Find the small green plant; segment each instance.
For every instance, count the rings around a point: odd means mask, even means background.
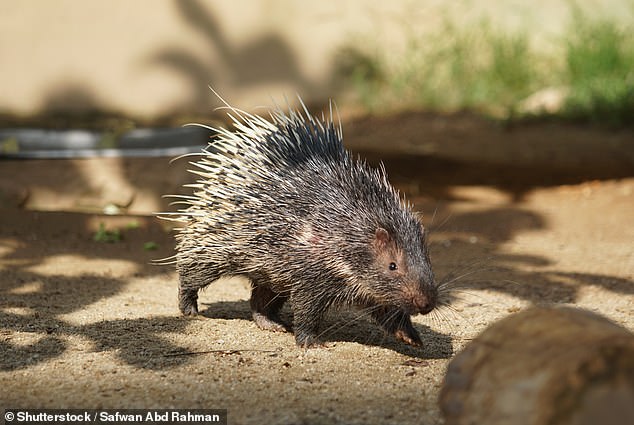
[[[14,154],[20,152],[20,148],[18,140],[14,137],[9,137],[9,138],[2,140],[0,140],[0,153],[10,154]]]
[[[113,243],[122,241],[122,236],[121,232],[117,229],[111,230],[107,230],[104,223],[100,223],[98,231],[94,234],[93,239],[95,242],[108,243]]]
[[[128,230],[132,230],[137,229],[140,227],[140,223],[138,220],[134,219],[135,220],[132,220],[127,223],[126,224],[125,228]]]
[[[144,243],[143,248],[146,251],[153,251],[158,249],[158,245],[156,242],[152,241],[149,241]]]

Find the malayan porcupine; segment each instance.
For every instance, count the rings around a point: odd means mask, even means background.
[[[177,249],[174,258],[180,278],[179,307],[184,315],[197,315],[198,291],[223,276],[243,275],[250,279],[252,289],[250,303],[254,321],[260,328],[277,331],[290,330],[278,317],[281,306],[289,299],[292,306],[294,334],[298,345],[307,347],[319,344],[319,326],[326,311],[333,306],[357,306],[368,312],[387,331],[408,344],[419,345],[421,340],[410,319],[413,314],[427,314],[436,307],[438,292],[429,259],[425,230],[417,216],[389,183],[384,168],[372,169],[363,161],[355,158],[343,147],[341,127],[335,126],[331,111],[329,118],[312,117],[306,109],[283,112],[278,108],[272,112],[270,120],[238,110],[227,105],[235,129],[215,129],[217,136],[192,164],[196,169],[190,171],[200,177],[196,183],[187,186],[194,188],[193,196],[177,196],[185,206],[179,212],[162,215],[185,224],[177,231]]]

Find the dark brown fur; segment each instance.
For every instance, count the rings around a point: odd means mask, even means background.
[[[250,127],[230,132],[224,131],[195,165],[203,169],[193,197],[186,198],[189,205],[176,220],[186,223],[177,236],[176,264],[180,277],[179,306],[184,315],[197,314],[197,291],[223,276],[244,275],[250,279],[252,288],[250,303],[255,323],[261,328],[276,331],[286,331],[291,327],[279,320],[279,310],[290,299],[293,313],[293,328],[298,346],[312,346],[319,343],[319,327],[325,312],[332,306],[349,305],[363,308],[388,332],[408,344],[419,345],[421,340],[411,321],[410,315],[430,313],[436,305],[438,292],[428,254],[425,231],[417,217],[388,182],[384,171],[369,168],[363,161],[353,159],[343,147],[340,134],[330,121],[321,121],[293,112],[288,116],[277,112],[268,126],[243,113],[240,118]]]

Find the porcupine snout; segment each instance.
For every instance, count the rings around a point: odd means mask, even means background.
[[[437,287],[433,281],[429,283],[425,281],[414,282],[404,285],[402,294],[405,307],[404,310],[411,315],[420,314],[425,315],[429,313],[436,307],[438,295]]]

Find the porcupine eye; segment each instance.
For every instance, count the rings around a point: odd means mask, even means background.
[[[391,262],[388,267],[390,271],[394,271],[398,268],[396,263],[392,262]]]

